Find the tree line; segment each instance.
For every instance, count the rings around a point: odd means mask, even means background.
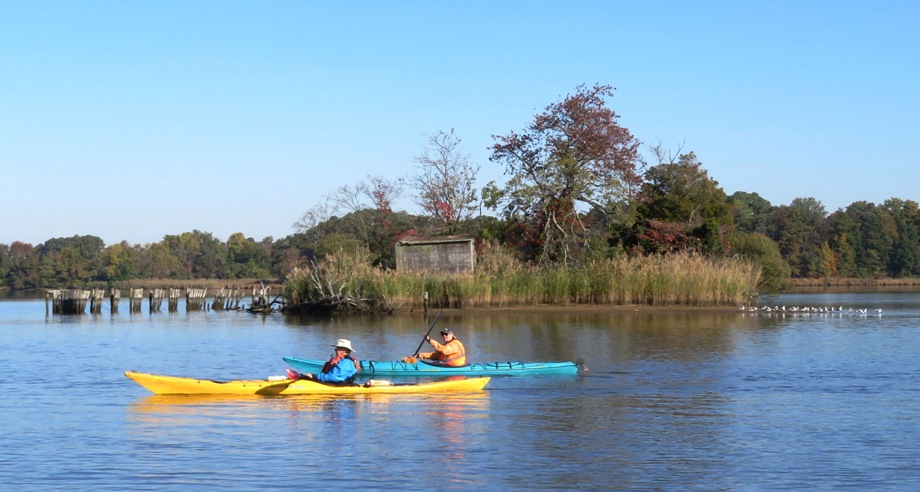
[[[524,265],[583,266],[597,260],[636,255],[698,254],[715,257],[743,257],[761,266],[760,291],[781,292],[791,278],[866,277],[920,277],[920,211],[915,201],[892,198],[879,205],[861,201],[829,214],[815,197],[796,198],[788,205],[774,205],[754,192],[739,191],[728,196],[702,165],[695,153],[643,144],[618,122],[619,117],[607,104],[614,94],[612,86],[581,86],[560,101],[550,104],[520,131],[496,136],[489,162],[503,168],[508,182],[474,187],[480,166],[471,161],[453,130],[435,132],[415,159],[415,175],[391,180],[376,175],[334,191],[306,210],[294,224],[295,233],[282,239],[264,238],[260,242],[236,232],[224,241],[200,230],[165,236],[162,241],[146,245],[106,244],[97,236],[56,237],[36,246],[25,243],[0,244],[0,288],[25,289],[149,279],[278,279],[341,251],[360,252],[369,264],[384,269],[395,268],[395,243],[412,236],[462,235],[475,237],[481,250],[500,250]],[[410,186],[421,214],[393,210],[392,203]]]

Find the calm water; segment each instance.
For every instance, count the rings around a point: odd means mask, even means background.
[[[126,312],[46,317],[43,300],[0,301],[0,484],[4,490],[293,490],[313,486],[343,486],[357,490],[427,489],[462,490],[917,490],[920,485],[920,292],[857,294],[805,294],[781,297],[777,304],[868,308],[868,316],[845,311],[823,314],[653,313],[642,310],[612,314],[540,315],[498,313],[443,316],[437,326],[453,326],[476,360],[585,360],[589,371],[579,376],[494,378],[484,394],[440,397],[402,395],[341,398],[232,398],[154,397],[122,375],[129,370],[220,379],[264,377],[284,373],[283,355],[325,358],[335,338],[350,338],[362,358],[393,359],[415,351],[428,324],[420,315],[348,320],[303,320],[215,312],[130,315]]]

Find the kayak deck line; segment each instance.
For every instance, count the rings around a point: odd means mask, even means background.
[[[399,376],[442,376],[465,375],[471,376],[534,375],[575,375],[584,364],[580,359],[577,363],[568,361],[558,362],[536,362],[502,361],[484,363],[480,362],[471,363],[463,366],[448,366],[419,360],[415,362],[396,360],[389,361],[361,360],[359,363],[363,374],[394,377]],[[282,359],[288,364],[300,371],[316,373],[321,370],[325,361],[305,359],[292,356],[287,356]]]

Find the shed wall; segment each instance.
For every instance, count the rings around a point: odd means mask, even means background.
[[[396,247],[397,270],[402,271],[432,271],[446,273],[473,272],[475,263],[475,251],[472,240],[467,241],[420,243],[400,243]]]

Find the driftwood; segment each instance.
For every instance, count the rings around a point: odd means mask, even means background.
[[[312,300],[305,301],[298,304],[284,306],[282,312],[290,314],[319,314],[323,315],[342,314],[391,314],[394,308],[385,302],[379,302],[375,299],[361,299],[355,298],[345,295],[334,295]]]
[[[260,287],[256,288],[254,285],[252,292],[252,302],[246,310],[250,313],[265,314],[269,314],[281,309],[284,305],[282,294],[277,296],[273,300],[269,301],[271,290],[271,286],[266,286],[260,280]]]
[[[386,299],[361,298],[350,295],[348,283],[344,281],[336,275],[331,274],[324,268],[314,262],[308,270],[309,280],[313,287],[311,297],[301,302],[282,305],[282,312],[292,314],[330,315],[341,314],[391,314],[395,308],[388,303]]]
[[[251,313],[259,313],[266,314],[278,311],[284,311],[284,306],[283,297],[280,294],[270,301],[263,297],[254,298],[253,302],[246,310]]]

